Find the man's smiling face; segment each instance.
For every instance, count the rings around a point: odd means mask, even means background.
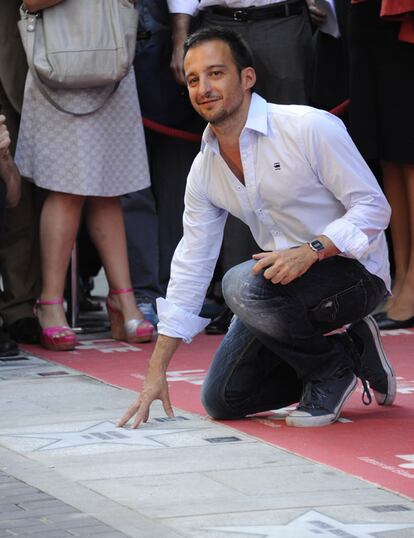
[[[188,51],[184,60],[184,70],[191,102],[195,110],[207,121],[214,125],[219,125],[239,112],[246,96],[246,90],[253,85],[248,83],[249,77],[246,77],[246,71],[252,71],[252,67],[244,69],[239,73],[229,45],[218,39],[202,42],[192,47]]]

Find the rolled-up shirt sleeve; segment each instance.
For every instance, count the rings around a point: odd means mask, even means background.
[[[179,13],[187,14],[193,16],[197,13],[198,9],[198,0],[167,0],[168,8],[170,13],[174,14]]]
[[[157,307],[160,321],[158,325],[158,332],[165,335],[180,338],[188,342],[210,322],[198,315],[203,304],[208,286],[211,280],[222,242],[224,226],[227,216],[226,211],[213,205],[208,198],[206,180],[203,176],[201,164],[202,157],[200,153],[193,165],[188,178],[185,196],[185,209],[183,219],[184,234],[174,254],[171,266],[171,274],[166,299],[157,299]]]
[[[391,213],[390,207],[375,177],[354,144],[341,120],[326,112],[317,111],[307,113],[303,119],[303,139],[304,149],[311,165],[319,180],[343,205],[346,211],[344,215],[327,224],[322,233],[331,239],[338,249],[345,255],[358,259],[362,258],[376,241],[379,236],[388,226]]]

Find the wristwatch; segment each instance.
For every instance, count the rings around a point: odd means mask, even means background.
[[[325,247],[322,242],[318,239],[314,239],[306,244],[316,253],[318,257],[318,261],[320,261],[324,259],[325,249]]]

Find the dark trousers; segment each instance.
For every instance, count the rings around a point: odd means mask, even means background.
[[[136,297],[141,301],[155,302],[156,298],[165,295],[170,275],[171,260],[176,247],[183,234],[182,219],[184,207],[184,194],[187,175],[193,160],[199,151],[199,143],[187,141],[152,132],[146,131],[146,136],[151,178],[151,188],[122,196],[122,204],[126,230],[131,278]]]
[[[5,219],[5,231],[0,246],[0,270],[3,280],[3,290],[0,294],[0,314],[7,326],[22,318],[33,316],[33,305],[40,292],[39,217],[42,198],[39,189],[33,184],[23,179],[21,199],[16,208],[6,210]],[[14,155],[20,118],[8,99],[0,82],[0,102],[2,106],[2,113],[6,116],[7,126],[12,140],[11,151]]]
[[[328,332],[358,320],[369,314],[380,302],[386,293],[385,285],[381,279],[371,274],[356,260],[337,256],[315,264],[301,277],[286,285],[273,284],[260,275],[254,276],[252,272],[254,261],[249,261],[232,268],[223,278],[223,291],[227,303],[236,315],[213,360],[203,386],[202,401],[209,414],[216,418],[240,418],[249,414],[279,408],[297,402],[300,398],[304,381],[328,378],[339,367],[346,364],[352,369],[352,360],[340,335],[325,336]]]

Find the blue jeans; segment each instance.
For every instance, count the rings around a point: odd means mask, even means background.
[[[336,256],[315,264],[301,277],[286,285],[273,284],[261,275],[254,276],[251,270],[256,261],[247,261],[229,270],[223,280],[223,293],[227,304],[236,316],[214,357],[202,389],[202,403],[212,417],[224,419],[238,419],[250,414],[291,405],[300,399],[304,382],[329,378],[337,369],[346,365],[353,369],[351,353],[347,349],[344,338],[337,334],[326,336],[328,332],[358,320],[371,313],[387,293],[384,283],[380,278],[369,273],[357,260]]]

